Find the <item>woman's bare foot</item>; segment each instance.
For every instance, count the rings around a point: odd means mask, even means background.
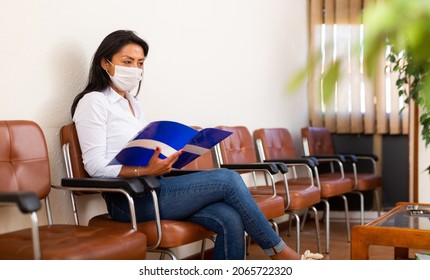
[[[287,246],[282,251],[277,254],[273,256],[271,256],[271,259],[276,260],[300,260],[301,258],[299,254]]]

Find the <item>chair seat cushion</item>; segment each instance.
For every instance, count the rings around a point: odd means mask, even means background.
[[[159,247],[164,248],[171,248],[194,242],[214,236],[216,234],[201,225],[194,223],[182,221],[168,220],[162,220],[161,224],[163,235]],[[89,225],[123,229],[131,228],[131,224],[123,222],[116,221],[111,218],[109,214],[104,214],[93,217],[89,222]],[[155,221],[150,221],[148,222],[141,222],[137,224],[138,231],[144,233],[147,238],[148,246],[155,244],[157,240],[157,229]]]
[[[321,200],[320,196],[320,192],[318,188],[314,186],[302,185],[297,185],[289,184],[290,200],[290,205],[288,210],[297,210],[307,208],[316,204],[320,202]]]
[[[382,177],[376,174],[372,173],[359,173],[357,174],[358,178],[358,185],[356,190],[359,191],[363,191],[374,190],[377,188],[382,187],[383,182],[382,181]],[[325,180],[326,179],[327,179],[339,178],[339,175],[335,173],[323,173],[325,174],[320,174],[320,178]],[[348,178],[354,182],[354,174],[352,173],[345,173],[345,177]]]
[[[350,178],[341,178],[338,174],[331,176],[320,176],[320,184],[321,188],[320,190],[321,194],[321,198],[328,198],[337,196],[345,194],[353,191],[354,187],[353,182]],[[310,185],[310,178],[298,178],[296,179],[292,179],[287,182],[292,185]]]
[[[356,190],[361,191],[374,190],[380,187],[382,187],[382,177],[376,174],[370,173],[358,173],[358,185]],[[346,173],[345,176],[354,180],[354,175],[351,173]]]
[[[324,198],[328,198],[346,194],[352,192],[354,189],[354,185],[352,180],[348,178],[342,178],[344,179],[320,180],[321,190],[321,197]]]
[[[258,194],[254,194],[253,197],[259,207],[267,219],[270,220],[279,217],[283,216],[285,213],[284,203],[284,199],[280,196],[278,195],[273,197],[272,195]]]
[[[320,192],[318,188],[314,186],[302,185],[289,185],[290,204],[287,210],[298,210],[307,208],[311,206],[320,202]],[[269,186],[258,186],[254,187],[250,187],[250,192],[254,195],[261,195],[263,194],[267,195],[272,193],[272,188]],[[286,193],[285,186],[283,182],[276,183],[277,195],[281,196],[284,200],[285,207],[287,203],[286,198]]]
[[[52,226],[43,226],[39,227],[39,232],[41,245],[42,259],[51,260],[66,259],[73,260],[98,260],[131,259],[145,260],[147,244],[145,235],[139,232],[128,229],[111,229],[86,226],[64,225],[54,225]],[[31,228],[7,233],[0,235],[0,259],[33,259],[33,248],[31,234]]]

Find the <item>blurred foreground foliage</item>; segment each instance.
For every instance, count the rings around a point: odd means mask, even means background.
[[[387,57],[392,66],[392,71],[398,72],[398,78],[396,82],[398,93],[404,97],[405,106],[409,106],[413,100],[420,108],[419,122],[422,126],[421,135],[427,149],[430,142],[430,16],[430,0],[385,0],[370,4],[365,8],[363,16],[364,28],[364,43],[363,60],[366,72],[372,78],[376,73],[378,64],[376,63],[385,52],[389,45],[390,51]],[[322,89],[324,93],[323,99],[327,100],[333,95],[336,82],[339,78],[342,60],[338,59],[325,70],[322,79]],[[299,72],[290,82],[290,90],[293,90],[303,83],[307,76],[314,71],[316,63],[320,58],[319,53],[309,56],[307,67]],[[359,55],[358,50],[354,55]],[[430,172],[430,166],[426,169]]]

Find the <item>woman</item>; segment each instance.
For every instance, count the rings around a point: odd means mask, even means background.
[[[92,177],[132,177],[145,175],[158,176],[160,184],[158,193],[162,219],[191,221],[200,224],[217,233],[214,249],[214,259],[244,259],[244,230],[273,259],[300,259],[299,255],[285,244],[272,228],[254,201],[240,175],[233,171],[219,169],[174,177],[165,177],[161,175],[168,173],[182,151],[178,151],[165,159],[159,159],[160,149],[157,148],[147,166],[107,166],[107,164],[145,124],[142,108],[130,91],[139,86],[141,81],[144,62],[149,50],[147,43],[131,31],[119,30],[108,35],[102,42],[94,55],[89,75],[88,85],[75,99],[72,105],[72,116],[76,126],[80,142],[85,169]],[[103,194],[111,218],[121,221],[130,221],[127,201],[121,194]],[[138,221],[146,221],[154,218],[150,194],[135,198],[136,212]]]

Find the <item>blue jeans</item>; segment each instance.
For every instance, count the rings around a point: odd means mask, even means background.
[[[214,259],[244,259],[244,231],[270,256],[274,254],[273,248],[278,252],[287,246],[273,229],[255,202],[241,176],[236,172],[224,169],[216,169],[186,175],[171,177],[163,177],[159,179],[160,187],[157,191],[160,209],[161,219],[180,220],[198,223],[217,233],[213,255]],[[113,219],[126,222],[130,221],[128,204],[123,195],[108,193],[104,194],[108,210]],[[152,198],[148,193],[134,198],[137,218],[138,221],[154,220],[154,214]]]

